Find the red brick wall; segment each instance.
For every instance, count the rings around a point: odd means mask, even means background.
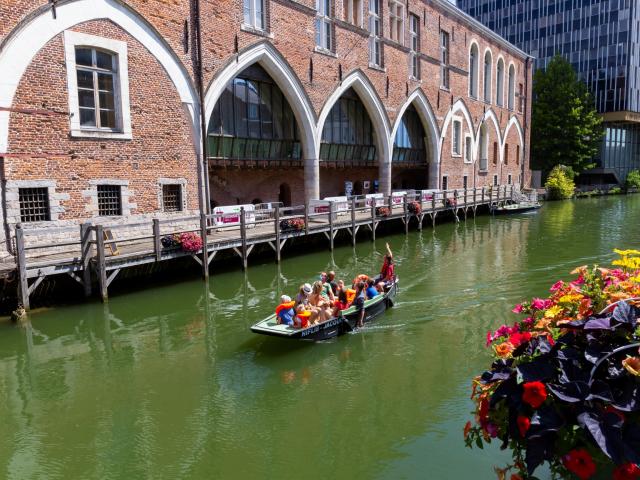
[[[11,114],[9,145],[12,154],[25,156],[7,158],[6,165],[8,178],[14,180],[30,180],[51,179],[57,181],[57,192],[69,194],[70,198],[61,205],[65,210],[60,219],[87,218],[87,200],[81,192],[89,188],[89,180],[103,178],[129,180],[129,188],[135,193],[131,201],[138,206],[131,213],[151,213],[158,210],[158,178],[184,178],[188,180],[187,195],[189,209],[198,209],[196,160],[190,128],[190,119],[184,110],[178,93],[162,67],[146,49],[121,29],[108,21],[94,21],[74,27],[76,31],[127,42],[130,98],[133,140],[123,140],[71,138],[69,134],[67,79],[62,35],[55,36],[35,57],[21,81],[14,100],[13,108],[38,109],[47,108],[61,115],[46,116],[18,113]]]

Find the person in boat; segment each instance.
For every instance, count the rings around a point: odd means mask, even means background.
[[[395,279],[395,274],[394,267],[393,256],[392,252],[388,243],[386,243],[386,247],[387,253],[385,254],[383,264],[379,275],[376,277],[375,282],[377,284],[382,284],[380,286],[384,291],[384,287],[390,285]]]
[[[292,301],[290,297],[286,295],[281,295],[281,303],[276,307],[277,323],[290,326],[294,326],[294,321],[296,314],[294,307],[295,305],[295,301]]]
[[[367,282],[365,292],[367,299],[371,299],[377,296],[379,293],[375,285],[376,285],[373,279],[369,279]]]
[[[309,296],[309,300],[311,307],[316,309],[317,314],[311,323],[316,323],[327,320],[331,317],[331,304],[329,300],[325,295],[323,284],[321,281],[316,281],[313,286],[311,295]]]
[[[327,275],[327,282],[330,286],[335,297],[336,296],[338,295],[338,287],[339,287],[338,283],[335,278],[335,272],[333,271],[329,271]]]
[[[296,316],[294,320],[296,327],[301,327],[303,328],[318,321],[320,313],[319,309],[313,306],[310,301],[312,292],[312,288],[310,284],[306,283],[300,287],[300,290],[296,297],[295,304],[295,310]]]
[[[309,305],[309,297],[312,292],[312,286],[308,283],[304,283],[300,288],[299,292],[296,297],[295,302],[295,306],[297,310],[300,305]]]
[[[333,317],[338,316],[341,310],[346,310],[350,305],[347,298],[347,294],[346,290],[339,290],[337,298],[334,304]]]
[[[335,295],[331,286],[328,281],[328,277],[327,273],[321,271],[320,280],[322,284],[322,294],[333,303],[335,300]]]
[[[366,283],[361,281],[356,286],[357,289],[355,298],[353,302],[353,306],[355,306],[358,316],[357,326],[360,327],[364,326],[365,310],[366,292],[365,294],[366,287]]]

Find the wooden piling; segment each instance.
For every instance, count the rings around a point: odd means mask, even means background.
[[[408,195],[404,194],[403,199],[403,211],[404,215],[405,233],[407,235],[409,231],[409,218],[408,211],[407,196]]]
[[[244,207],[241,207],[240,214],[240,226],[241,234],[242,252],[241,250],[242,256],[242,262],[243,270],[246,270],[248,265],[247,256],[247,249],[246,228],[246,224],[245,211]]]
[[[101,298],[103,302],[108,302],[108,287],[106,269],[104,234],[104,229],[102,225],[98,225],[95,227],[96,237],[97,259],[97,264],[98,280]]]
[[[309,235],[309,205],[307,200],[305,200],[304,209],[304,215],[305,231],[305,235]]]
[[[162,250],[160,236],[160,224],[159,219],[153,219],[152,223],[153,235],[154,247],[155,257],[157,262],[161,261],[161,256]]]
[[[332,252],[334,249],[334,236],[333,215],[333,211],[334,209],[333,202],[329,202],[329,226],[330,232],[329,230],[330,238],[330,248]]]
[[[274,213],[275,217],[274,224],[275,232],[276,262],[280,264],[281,258],[281,243],[280,236],[281,238],[280,225],[280,208],[278,204],[276,204]]]
[[[19,276],[19,297],[21,300],[23,308],[28,311],[30,308],[29,293],[27,272],[26,263],[26,257],[24,241],[24,234],[21,223],[18,223],[15,228],[18,270]]]
[[[91,239],[91,231],[92,227],[91,223],[83,223],[80,227],[81,249],[81,259],[83,270],[83,285],[85,297],[91,296],[92,290],[91,267],[91,262],[90,264],[92,250]]]
[[[209,277],[209,270],[208,247],[207,222],[207,217],[205,213],[200,213],[200,225],[202,244],[202,253],[201,251],[202,259],[202,274],[205,279]]]
[[[355,197],[351,197],[351,225],[352,241],[352,245],[355,246],[356,244],[356,211],[355,213],[356,207],[356,202]]]
[[[375,241],[376,237],[376,199],[374,198],[372,199],[371,212],[371,223],[372,241]]]

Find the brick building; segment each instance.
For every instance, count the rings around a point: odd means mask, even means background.
[[[296,205],[310,199],[344,194],[347,180],[356,194],[396,189],[455,188],[529,182],[528,151],[531,80],[531,58],[444,0],[200,0],[199,14],[196,0],[0,0],[0,122],[1,210],[5,243],[16,222],[31,227],[74,225],[85,221],[118,222],[199,212],[201,206],[276,201]],[[201,161],[204,143],[207,161]]]

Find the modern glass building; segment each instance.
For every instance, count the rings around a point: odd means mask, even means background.
[[[604,183],[623,182],[629,170],[640,169],[640,2],[636,0],[458,0],[457,6],[509,41],[536,58],[535,68],[544,68],[556,53],[563,55],[573,66],[592,91],[598,111],[604,115],[606,134],[597,163],[599,167],[589,173],[585,181],[592,183]]]

